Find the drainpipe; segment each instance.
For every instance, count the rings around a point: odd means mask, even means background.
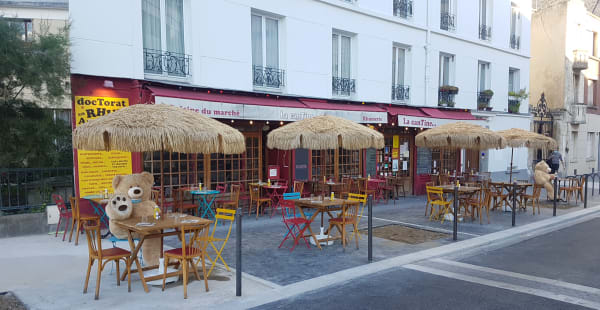
[[[425,71],[424,80],[424,105],[426,106],[428,103],[428,84],[430,77],[429,53],[430,43],[430,33],[431,35],[430,27],[429,8],[430,0],[426,0],[426,42],[424,47],[425,51],[425,64],[424,73]]]

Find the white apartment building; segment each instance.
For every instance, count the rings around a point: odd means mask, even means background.
[[[218,92],[233,95],[283,97],[309,105],[308,101],[351,106],[356,110],[389,112],[386,116],[369,122],[387,132],[411,133],[406,138],[411,144],[415,134],[426,128],[461,119],[478,123],[495,130],[514,128],[530,129],[531,118],[528,112],[528,100],[514,100],[508,92],[529,91],[529,73],[531,0],[197,0],[113,0],[97,1],[71,0],[69,10],[71,24],[73,84],[79,78],[100,80],[97,88],[118,93],[121,79],[137,81],[127,87],[140,89],[140,104],[146,98],[141,92],[148,87],[168,87],[201,92],[207,96]],[[464,152],[453,157],[459,164],[448,166],[468,170],[474,160],[482,170],[504,174],[510,164],[510,150],[492,150],[488,152]],[[448,155],[433,153],[433,163],[421,166],[416,149],[410,144],[410,152],[406,156],[408,175],[414,179],[425,170],[435,170]],[[529,167],[528,150],[515,150],[515,168],[525,173]],[[207,107],[206,102],[189,94],[197,100],[186,104]],[[88,86],[81,94],[100,94]],[[458,112],[467,113],[470,117],[452,117]],[[265,124],[277,119],[264,117]],[[252,122],[261,121],[260,117],[253,116]],[[166,97],[150,90],[155,97]],[[178,100],[164,100],[166,104]]]

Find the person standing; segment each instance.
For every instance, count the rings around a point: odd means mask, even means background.
[[[550,155],[548,159],[550,162],[551,174],[558,172],[560,165],[561,162],[564,165],[563,157],[562,157],[561,153],[558,152],[558,150],[554,150]]]

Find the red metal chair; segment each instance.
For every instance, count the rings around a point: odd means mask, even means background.
[[[56,194],[52,194],[52,198],[56,205],[57,205],[59,213],[59,218],[55,235],[56,238],[57,236],[61,222],[64,218],[65,222],[65,228],[63,236],[63,241],[65,241],[65,239],[67,232],[69,228],[69,223],[72,222],[72,211],[68,209],[61,195]]]
[[[228,184],[224,183],[226,184],[217,184],[215,190],[219,191],[220,192],[219,197],[220,198],[215,200],[215,205],[218,207],[227,202],[231,201],[231,199],[225,195],[227,191],[228,185]]]
[[[297,217],[295,211],[295,207],[294,202],[287,200],[281,200],[280,204],[282,211],[283,222],[288,230],[288,231],[281,243],[280,242],[279,248],[281,248],[285,241],[290,237],[294,240],[294,244],[290,250],[291,253],[294,249],[297,244],[298,245],[300,238],[304,240],[308,248],[310,248],[310,246],[304,235],[305,230],[307,229],[310,224],[310,220],[302,217]]]

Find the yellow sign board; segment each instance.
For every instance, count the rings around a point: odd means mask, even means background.
[[[393,141],[392,146],[394,149],[399,147],[399,135],[394,135],[393,137]]]
[[[102,192],[106,189],[112,193],[112,180],[115,175],[131,174],[132,170],[131,153],[119,151],[88,151],[78,150],[78,169],[79,195],[82,197],[88,195],[98,194]],[[122,108],[129,106],[129,102],[127,98],[96,97],[86,96],[75,96],[75,107],[76,127],[88,121],[105,115]]]

